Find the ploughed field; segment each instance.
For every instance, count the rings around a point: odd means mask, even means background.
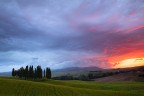
[[[103,82],[85,81],[73,81],[51,80],[43,81],[39,82],[22,80],[12,78],[0,77],[0,96],[144,96],[144,82]]]

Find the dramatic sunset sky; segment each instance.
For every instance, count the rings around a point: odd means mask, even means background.
[[[0,72],[10,71],[13,67],[16,68],[27,65],[40,65],[43,67],[48,66],[54,69],[62,68],[67,67],[79,67],[96,66],[102,68],[118,68],[138,66],[144,65],[144,0],[0,0]]]

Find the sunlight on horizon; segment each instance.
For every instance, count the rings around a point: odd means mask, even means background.
[[[126,59],[121,61],[114,66],[114,68],[122,68],[131,67],[140,66],[144,66],[144,58],[134,58],[130,59]]]

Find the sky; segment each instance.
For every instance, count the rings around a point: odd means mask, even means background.
[[[68,67],[83,67],[94,66],[102,68],[120,68],[138,66],[144,65],[144,0],[0,0],[0,72],[11,71],[12,68],[18,68],[22,66],[31,65],[40,65],[43,67],[49,67],[53,69],[58,69]]]

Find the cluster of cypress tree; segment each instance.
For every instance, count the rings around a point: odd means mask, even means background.
[[[45,68],[44,71],[42,69],[40,65],[39,65],[35,68],[32,67],[34,66],[28,66],[28,64],[25,68],[23,67],[19,68],[21,69],[15,70],[13,67],[12,72],[12,76],[14,76],[25,79],[41,79],[42,77],[46,77],[47,79],[51,79],[51,72],[50,68],[47,67],[45,72]]]

